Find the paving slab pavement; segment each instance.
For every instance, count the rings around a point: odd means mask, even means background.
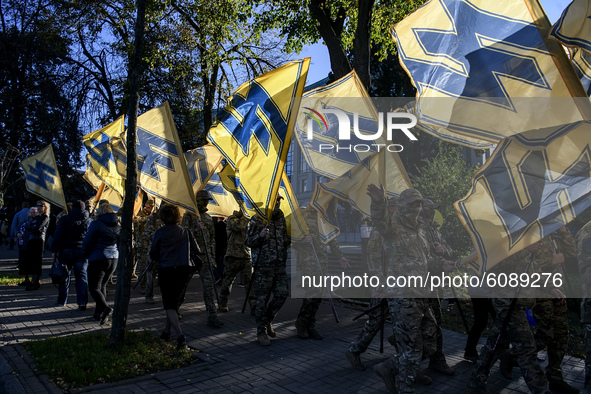
[[[186,300],[181,309],[182,318],[181,325],[190,347],[199,351],[199,362],[184,368],[156,373],[114,383],[108,383],[79,388],[75,392],[110,393],[310,393],[386,393],[387,389],[382,381],[373,371],[373,366],[394,352],[386,342],[384,354],[379,354],[379,341],[377,337],[362,358],[368,370],[361,372],[352,369],[344,354],[350,341],[356,337],[363,325],[363,319],[353,322],[352,318],[360,313],[361,307],[342,302],[335,302],[341,323],[336,324],[328,304],[324,301],[318,313],[318,329],[324,336],[323,340],[302,340],[297,337],[294,322],[302,300],[289,299],[278,315],[274,326],[277,336],[270,347],[263,347],[257,344],[254,317],[240,312],[246,289],[235,286],[229,301],[230,312],[218,314],[225,324],[220,330],[207,327],[200,280],[194,277],[189,287]],[[68,305],[56,308],[57,289],[49,283],[47,276],[51,260],[47,253],[44,262],[44,283],[39,291],[25,291],[21,286],[0,286],[0,393],[61,393],[56,385],[36,370],[33,361],[20,345],[26,341],[54,336],[64,336],[102,330],[108,332],[110,325],[101,327],[92,318],[94,304],[91,298],[86,312],[78,311],[75,302],[75,286],[71,285]],[[417,386],[417,393],[461,393],[474,364],[463,359],[463,350],[466,340],[466,335],[444,329],[444,349],[448,362],[456,371],[456,376],[448,377],[428,369],[426,362],[421,366],[426,374],[434,379],[430,386]],[[157,289],[156,305],[146,304],[139,290],[133,290],[130,304],[127,327],[130,331],[145,329],[160,333],[165,319]],[[522,377],[509,382],[501,376],[497,366],[493,367],[488,386],[492,393],[516,393],[529,392]],[[563,365],[566,380],[582,390],[584,375],[584,361],[567,355]],[[0,274],[16,273],[16,253],[0,245]],[[111,304],[115,298],[112,292],[107,299]],[[520,375],[517,368],[514,373],[516,377]]]

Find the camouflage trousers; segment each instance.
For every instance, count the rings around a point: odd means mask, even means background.
[[[231,293],[233,284],[239,272],[242,273],[242,277],[245,282],[245,288],[248,289],[252,276],[251,258],[240,258],[229,256],[225,256],[224,270],[220,294],[220,305],[227,305],[228,299]],[[251,292],[249,302],[251,308],[254,308],[255,304],[253,293]]]
[[[158,271],[158,265],[159,264],[155,263],[151,265],[151,268],[146,272],[145,279],[145,297],[149,299],[154,297],[154,289],[155,279],[157,275]],[[151,261],[148,257],[148,265]]]
[[[388,299],[391,317],[394,323],[393,328],[396,354],[385,365],[395,377],[399,393],[415,393],[414,388],[419,367],[421,361],[435,352],[436,348],[436,335],[437,325],[428,299],[414,298]]]
[[[203,296],[208,318],[212,318],[217,316],[217,309],[215,304],[214,283],[207,255],[203,254],[199,254],[199,257],[202,259],[203,263],[199,273],[200,278],[202,282],[203,288]]]
[[[136,262],[134,270],[135,274],[139,277],[145,270],[147,266],[148,262],[148,248],[137,246],[135,248],[136,253],[136,257],[135,262]],[[146,275],[141,280],[139,285],[143,290],[146,286]]]
[[[350,343],[349,350],[355,354],[360,354],[365,352],[378,332],[379,332],[383,324],[382,317],[382,308],[377,308],[368,314],[368,318],[362,330],[354,341]],[[370,301],[370,309],[380,304],[381,299],[373,298]],[[389,308],[384,308],[384,321],[389,316],[390,312]]]
[[[542,393],[549,394],[548,382],[537,360],[537,354],[534,339],[527,318],[525,307],[518,299],[517,304],[509,320],[506,332],[502,337],[494,353],[495,358],[509,347],[509,342],[513,347],[513,352],[529,390],[535,394]],[[494,298],[492,302],[497,314],[492,328],[486,343],[482,348],[474,370],[468,382],[469,387],[477,389],[484,389],[490,373],[490,368],[487,364],[489,359],[493,356],[493,350],[497,341],[498,335],[509,310],[512,299],[504,298]]]
[[[278,312],[285,302],[289,294],[286,267],[257,267],[253,276],[253,289],[255,300],[255,318],[257,326],[257,334],[266,333],[266,326],[273,321]],[[272,294],[274,299],[269,301]]]
[[[429,302],[431,306],[437,324],[436,335],[436,351],[432,354],[430,358],[431,362],[446,362],[445,356],[443,352],[443,337],[441,329],[442,319],[440,299],[437,297],[434,298],[429,298]]]
[[[548,365],[546,368],[546,375],[549,380],[563,380],[561,365],[567,350],[569,333],[568,326],[568,309],[565,301],[562,305],[552,299],[538,299],[533,310],[533,315],[538,327],[534,337],[537,352],[547,347],[548,355]]]

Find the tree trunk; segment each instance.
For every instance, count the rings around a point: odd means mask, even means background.
[[[309,9],[313,18],[318,22],[317,28],[327,46],[329,53],[332,71],[336,80],[349,73],[352,69],[341,42],[341,28],[344,22],[344,16],[337,16],[337,21],[332,21],[326,3],[322,0],[311,0],[309,4]]]
[[[359,0],[358,13],[358,23],[354,43],[354,68],[366,90],[369,91],[371,84],[370,68],[371,44],[371,21],[373,5],[375,0]]]
[[[133,61],[129,72],[130,96],[128,116],[127,145],[127,177],[125,189],[125,198],[122,210],[123,210],[119,246],[120,255],[117,270],[117,281],[111,334],[109,343],[110,347],[123,344],[131,290],[131,277],[133,266],[132,243],[132,231],[133,209],[136,191],[137,177],[137,162],[136,135],[137,115],[139,103],[139,82],[142,71],[141,61],[143,53],[146,0],[137,0],[137,16],[135,28],[135,47]]]

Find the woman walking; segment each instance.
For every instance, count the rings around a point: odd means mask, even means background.
[[[113,309],[106,303],[107,289],[107,285],[117,265],[118,253],[118,246],[120,227],[118,224],[117,216],[108,203],[103,203],[96,210],[97,219],[90,223],[82,244],[84,255],[88,260],[88,281],[89,291],[96,304],[94,315],[95,320],[98,320],[100,325],[105,324]]]
[[[170,204],[166,204],[159,210],[159,215],[164,225],[154,233],[149,253],[150,259],[158,263],[159,284],[161,291],[164,309],[166,313],[166,321],[165,328],[160,338],[169,340],[172,328],[177,335],[178,349],[186,347],[186,339],[181,330],[178,315],[178,310],[184,300],[187,287],[192,276],[200,267],[202,263],[200,258],[195,254],[200,251],[197,243],[189,230],[180,226],[181,219],[179,208]]]
[[[30,274],[32,278],[31,282],[25,289],[31,291],[40,289],[40,278],[42,274],[42,261],[46,231],[49,224],[49,218],[50,208],[49,203],[41,199],[37,203],[37,213],[27,225],[25,231],[26,257],[24,264],[26,268],[26,275]]]

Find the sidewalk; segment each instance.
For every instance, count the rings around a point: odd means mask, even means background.
[[[200,279],[194,278],[189,288],[186,301],[181,308],[183,318],[181,323],[190,347],[199,350],[199,362],[185,368],[157,373],[115,383],[100,384],[79,389],[75,392],[110,393],[190,393],[197,392],[220,393],[386,393],[387,389],[372,367],[394,352],[386,340],[384,354],[379,354],[379,338],[375,339],[370,348],[361,357],[368,370],[361,372],[352,369],[344,354],[350,341],[356,337],[364,322],[351,320],[361,312],[341,302],[335,302],[341,323],[336,324],[328,304],[323,302],[318,313],[318,327],[325,340],[301,340],[296,335],[294,323],[302,300],[289,299],[279,314],[274,326],[277,334],[270,347],[263,347],[257,344],[254,320],[248,313],[240,314],[245,288],[235,287],[229,301],[230,312],[218,314],[225,324],[221,329],[207,328]],[[48,253],[44,262],[44,283],[39,291],[28,292],[17,286],[0,286],[0,393],[61,393],[48,378],[37,373],[31,359],[19,344],[28,340],[103,330],[107,333],[111,325],[102,328],[92,318],[94,306],[92,299],[86,312],[78,312],[74,294],[70,293],[67,307],[54,307],[58,293],[47,277],[50,261]],[[429,370],[426,361],[422,367],[434,382],[429,386],[417,386],[417,393],[461,393],[474,365],[462,358],[466,335],[444,330],[444,348],[448,362],[456,371],[456,375],[451,378]],[[135,289],[130,303],[127,328],[131,330],[148,329],[159,334],[163,327],[164,315],[158,295],[156,305],[146,304],[139,291]],[[500,375],[497,364],[492,371],[488,386],[493,393],[520,393],[529,391],[522,378],[509,382]],[[565,379],[576,387],[582,389],[584,376],[584,360],[566,356],[563,366]],[[0,274],[16,273],[16,253],[0,245]],[[110,293],[109,302],[113,303],[114,295]],[[515,368],[514,375],[519,376],[519,371]]]

